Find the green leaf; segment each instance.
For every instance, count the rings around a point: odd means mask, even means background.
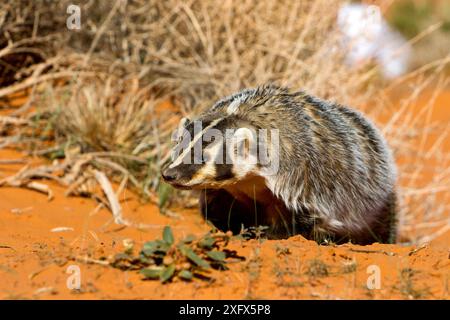
[[[218,261],[224,261],[226,257],[226,254],[224,252],[218,251],[210,251],[206,253],[207,256],[213,260]]]
[[[145,243],[144,242],[143,248],[143,252],[144,250],[151,251],[155,251],[157,249],[158,245],[156,241],[149,241]]]
[[[165,226],[163,232],[163,239],[167,244],[172,245],[174,242],[174,237],[170,226]]]
[[[160,280],[162,283],[166,282],[172,278],[174,274],[175,270],[176,269],[175,264],[170,264],[170,265],[163,269],[163,270],[160,275]]]
[[[187,235],[186,238],[185,238],[181,241],[184,243],[192,243],[195,239],[196,241],[196,237],[194,235],[190,234],[191,235]]]
[[[48,155],[51,160],[57,159],[61,159],[65,157],[65,153],[64,149],[59,149],[52,152]]]
[[[139,257],[139,259],[140,263],[148,265],[153,264],[155,263],[154,259],[150,258],[148,258],[143,254],[142,253]]]
[[[210,249],[214,246],[215,242],[215,239],[211,237],[207,236],[207,237],[201,239],[198,243],[198,244],[201,248],[205,248]]]
[[[163,268],[159,267],[151,267],[149,268],[145,268],[140,270],[140,272],[145,278],[146,279],[156,279],[160,278],[163,271]]]
[[[182,278],[181,279],[189,281],[192,280],[193,276],[193,275],[190,271],[186,270],[183,270],[179,272],[178,277]]]
[[[146,256],[151,256],[158,252],[162,253],[166,253],[170,248],[170,246],[166,241],[160,240],[156,240],[154,241],[150,241],[145,243],[141,252]]]
[[[141,249],[141,254],[146,257],[150,257],[154,255],[154,251],[153,250],[143,249],[142,251]]]
[[[157,191],[159,198],[159,207],[160,209],[164,207],[170,197],[171,194],[173,190],[171,186],[168,184],[164,183],[160,183],[158,187],[158,191]]]
[[[187,258],[198,266],[203,268],[207,269],[211,267],[209,263],[196,254],[192,249],[186,246],[182,246],[180,249],[181,253],[187,257]]]

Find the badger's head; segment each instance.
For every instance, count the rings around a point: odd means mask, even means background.
[[[171,161],[162,172],[163,179],[175,187],[187,189],[220,188],[236,182],[243,177],[257,170],[258,165],[251,153],[250,147],[257,141],[252,133],[250,124],[245,126],[236,119],[209,115],[193,121],[183,118],[177,130],[172,137],[176,144],[172,151]]]
[[[278,161],[274,161],[270,154],[278,144],[273,142],[276,133],[271,130],[264,129],[259,126],[257,121],[253,122],[236,112],[228,106],[228,108],[214,108],[197,119],[192,121],[185,118],[181,120],[177,130],[172,137],[176,144],[172,151],[171,161],[162,171],[162,176],[165,181],[177,188],[186,189],[223,188],[236,183],[249,176],[267,174],[268,168],[275,169],[278,165]]]

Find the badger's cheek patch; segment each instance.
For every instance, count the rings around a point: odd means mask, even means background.
[[[221,164],[217,164],[215,167],[216,173],[214,179],[214,180],[220,182],[218,181],[232,180],[235,176],[232,170],[232,165]]]
[[[193,185],[208,184],[209,181],[212,181],[216,174],[215,166],[212,164],[205,164],[202,168],[195,173],[189,183],[189,185]]]
[[[189,182],[189,185],[195,185],[200,184],[204,181],[205,177],[200,173],[196,173]]]

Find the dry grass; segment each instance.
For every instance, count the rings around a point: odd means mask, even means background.
[[[449,57],[431,63],[392,83],[386,83],[379,77],[377,67],[369,63],[353,70],[343,62],[343,53],[338,49],[339,33],[335,26],[336,14],[341,0],[295,1],[174,1],[128,1],[117,0],[111,3],[104,2],[99,6],[89,1],[81,2],[82,30],[70,31],[65,28],[65,9],[70,1],[21,3],[9,1],[1,3],[0,73],[3,77],[0,99],[4,100],[16,91],[28,90],[31,99],[22,108],[10,111],[8,123],[0,122],[0,147],[20,146],[34,154],[62,160],[66,165],[63,177],[69,175],[69,188],[74,190],[87,179],[75,164],[85,155],[90,159],[81,166],[105,171],[111,179],[122,181],[126,178],[141,193],[152,198],[152,190],[158,190],[160,166],[167,160],[171,131],[179,117],[189,114],[197,114],[217,99],[242,88],[271,82],[307,90],[315,95],[359,108],[375,119],[390,116],[382,128],[393,148],[399,163],[401,230],[412,242],[428,241],[449,228],[450,177],[448,152],[442,145],[450,128],[438,127],[429,120],[434,105],[433,98],[448,85],[448,77],[442,72],[449,61]],[[432,92],[427,107],[418,111],[414,106],[424,91]],[[162,101],[172,101],[175,110],[165,111],[157,108]],[[400,101],[392,93],[402,88],[406,98]],[[379,0],[379,4],[385,9],[393,1]],[[14,125],[11,117],[20,122]],[[426,177],[421,176],[428,169]]]
[[[449,149],[445,142],[450,131],[450,124],[433,120],[432,113],[443,111],[436,108],[436,99],[449,88],[449,78],[443,70],[450,60],[450,56],[443,60],[435,62],[428,71],[413,72],[384,90],[388,95],[380,97],[380,102],[389,105],[395,104],[395,113],[384,125],[382,129],[394,149],[398,165],[398,173],[399,179],[398,188],[400,196],[400,229],[404,238],[416,243],[423,243],[428,242],[450,230],[450,222],[448,213],[450,208],[450,173],[449,169],[450,159]],[[403,90],[402,98],[397,101],[387,96]]]

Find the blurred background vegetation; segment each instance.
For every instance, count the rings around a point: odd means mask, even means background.
[[[400,0],[393,1],[391,6],[387,12],[387,19],[390,24],[408,39],[412,39],[419,36],[431,27],[434,31],[419,40],[414,46],[415,49],[413,58],[412,67],[417,67],[448,55],[450,46],[450,1],[442,0]]]

